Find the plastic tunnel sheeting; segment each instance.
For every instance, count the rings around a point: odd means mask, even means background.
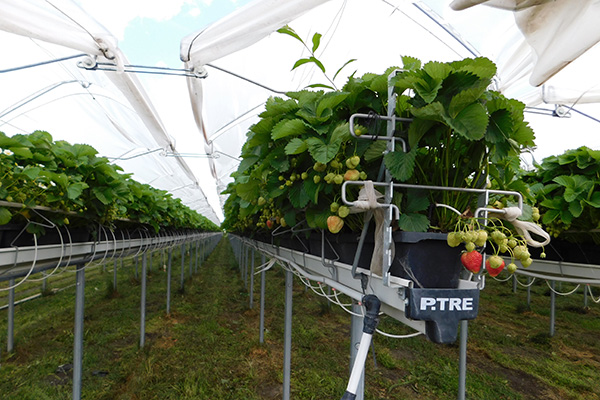
[[[3,93],[0,104],[0,130],[8,134],[32,132],[37,129],[49,131],[57,139],[65,139],[73,143],[86,143],[92,145],[104,156],[111,158],[139,181],[169,191],[179,188],[189,189],[175,191],[174,196],[218,224],[219,216],[208,202],[197,177],[183,158],[179,157],[174,141],[165,128],[150,99],[135,74],[121,72],[128,61],[117,45],[117,40],[87,13],[70,1],[41,2],[37,1],[0,1],[0,8],[0,41],[0,48],[3,54],[0,70],[4,71],[81,53],[88,56],[64,62],[5,72],[0,75],[0,83]],[[96,63],[107,63],[115,66],[116,72],[88,71],[77,67],[77,61],[92,67]]]
[[[208,70],[208,79],[192,81],[190,92],[196,121],[204,136],[207,151],[238,156],[248,128],[263,109],[262,105],[267,97],[282,91],[302,89],[309,84],[320,83],[330,84],[317,68],[307,64],[290,72],[296,60],[309,55],[300,43],[285,35],[272,32],[287,23],[310,45],[314,32],[323,34],[321,46],[316,54],[326,67],[330,78],[346,60],[357,58],[334,82],[340,88],[349,74],[356,70],[357,76],[369,72],[382,73],[388,66],[401,65],[401,55],[415,56],[425,62],[433,60],[450,61],[467,57],[486,56],[498,65],[496,88],[508,97],[519,99],[530,107],[545,107],[547,115],[556,105],[581,106],[590,102],[597,118],[600,84],[594,65],[600,58],[600,47],[593,45],[599,40],[596,22],[600,16],[599,2],[565,0],[551,1],[465,1],[335,0],[310,2],[312,9],[299,8],[310,3],[302,0],[256,0],[215,24],[184,37],[181,43],[181,57],[190,68]],[[550,117],[530,114],[528,118],[536,131],[540,149],[538,159],[556,153],[557,149],[545,150],[545,141],[557,143],[556,136],[574,129],[570,121],[550,121]],[[239,160],[222,157],[211,159],[214,176],[220,189],[225,187]],[[570,138],[562,141],[564,149],[578,147],[583,140],[589,147],[598,147],[600,140],[592,131],[584,139]],[[598,128],[597,122],[592,120],[581,131]],[[250,83],[230,74],[232,72],[256,83]],[[549,122],[554,123],[554,132],[547,132]]]
[[[467,57],[488,56],[498,67],[495,87],[508,97],[520,100],[530,108],[526,116],[536,133],[536,159],[584,145],[599,149],[600,78],[595,69],[600,56],[599,0],[423,0],[255,0],[238,8],[235,12],[207,26],[191,26],[181,40],[170,45],[179,54],[188,78],[170,77],[150,86],[133,71],[117,40],[102,24],[109,22],[98,19],[76,0],[0,0],[0,88],[0,130],[10,135],[42,129],[51,133],[54,138],[91,145],[141,182],[168,191],[215,222],[223,218],[221,192],[231,180],[230,174],[238,168],[240,151],[248,131],[270,96],[285,96],[285,92],[320,83],[342,87],[350,74],[381,73],[391,66],[400,66],[404,54],[424,61],[452,61]],[[290,36],[274,32],[288,23],[309,46],[314,32],[323,34],[316,55],[326,67],[326,76],[310,63],[292,70],[295,61],[308,55],[308,50]],[[28,68],[17,68],[65,57],[74,58]],[[334,73],[349,59],[355,59],[332,81]]]

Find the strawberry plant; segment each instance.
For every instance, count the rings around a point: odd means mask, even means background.
[[[179,199],[175,199],[168,193],[134,181],[117,166],[104,157],[99,157],[96,150],[89,145],[79,144],[72,145],[64,141],[54,141],[48,132],[37,131],[27,135],[17,135],[10,137],[0,132],[0,200],[12,203],[10,207],[0,205],[0,225],[24,223],[42,218],[30,209],[40,206],[46,207],[59,212],[48,213],[48,218],[58,226],[66,225],[88,227],[91,222],[111,227],[139,223],[148,224],[157,231],[163,227],[196,228],[207,230],[218,230],[217,226],[202,216],[184,206]],[[37,224],[30,224],[27,229],[32,233],[44,233],[44,226]]]
[[[581,147],[577,149],[568,150],[560,155],[547,157],[523,178],[530,186],[530,191],[535,197],[539,205],[539,212],[542,216],[541,222],[552,236],[568,241],[582,243],[589,242],[600,243],[600,236],[597,231],[600,227],[600,162],[600,151],[594,150],[587,147]]]
[[[534,133],[523,118],[524,104],[505,97],[499,93],[489,89],[496,71],[495,65],[486,58],[467,59],[449,63],[431,62],[424,65],[414,58],[404,57],[404,69],[395,76],[392,81],[398,94],[396,112],[399,116],[412,118],[412,122],[398,131],[407,143],[407,151],[391,152],[384,157],[386,166],[396,181],[414,184],[448,187],[473,188],[484,188],[490,175],[490,167],[495,164],[503,164],[510,171],[520,167],[505,161],[534,145]],[[462,212],[475,209],[477,197],[463,192],[441,191],[431,191],[428,195],[429,203],[434,205],[439,203],[449,205]],[[452,231],[458,216],[445,208],[438,208],[428,223],[443,231]],[[426,222],[418,224],[423,229],[429,228]],[[497,174],[491,176],[492,180],[501,176]]]
[[[309,51],[310,56],[297,61],[291,69],[312,63],[324,74],[330,84],[314,84],[307,89],[268,99],[259,121],[251,127],[241,154],[242,161],[237,171],[232,174],[233,181],[223,193],[229,195],[224,207],[226,219],[222,227],[245,234],[267,232],[300,224],[313,228],[327,229],[332,233],[360,230],[363,225],[363,213],[353,214],[341,201],[341,185],[347,181],[382,180],[381,170],[384,166],[396,182],[444,187],[483,188],[492,178],[501,180],[495,185],[515,190],[518,165],[512,162],[521,151],[533,145],[534,134],[523,119],[524,105],[489,89],[496,70],[495,65],[486,58],[468,59],[451,63],[430,62],[424,65],[414,58],[403,57],[404,69],[392,67],[382,74],[369,73],[359,77],[351,76],[339,91],[327,76],[325,66],[314,56],[321,39],[321,34],[314,34],[311,48],[287,25],[279,31],[295,38]],[[397,228],[407,231],[453,231],[460,218],[453,213],[435,206],[441,202],[469,215],[476,206],[477,196],[463,192],[411,190],[395,190],[393,202],[401,211],[400,219],[393,222]],[[387,143],[379,140],[361,140],[360,135],[386,136],[388,126],[377,116],[388,115],[388,85],[391,72],[396,73],[391,82],[397,97],[395,115],[405,118],[395,124],[394,135],[407,143],[406,149],[387,153]],[[357,113],[370,116],[353,125],[355,136],[350,136],[348,120]],[[347,194],[349,202],[356,199],[359,186],[350,185]],[[506,199],[496,198],[492,200],[506,203]],[[352,60],[337,71],[337,76]]]

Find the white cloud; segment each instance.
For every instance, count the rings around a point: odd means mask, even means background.
[[[173,0],[169,1],[157,0],[131,0],[127,1],[117,0],[105,0],[101,2],[94,0],[79,0],[80,5],[88,12],[99,22],[105,26],[108,30],[120,40],[123,39],[125,30],[129,23],[137,17],[148,18],[154,19],[159,21],[168,20],[179,14],[184,4],[189,4],[190,0]]]
[[[188,14],[193,17],[196,17],[201,14],[201,9],[198,7],[192,7],[188,13]]]

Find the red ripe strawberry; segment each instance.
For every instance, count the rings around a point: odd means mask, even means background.
[[[266,221],[266,224],[269,229],[272,229],[274,225],[273,221],[270,219]]]
[[[463,252],[461,255],[461,262],[466,269],[473,273],[478,273],[481,269],[482,261],[483,259],[482,254],[475,250],[468,252]]]
[[[497,276],[504,269],[505,265],[505,263],[501,256],[496,255],[492,255],[486,260],[485,265],[489,275],[493,277]]]

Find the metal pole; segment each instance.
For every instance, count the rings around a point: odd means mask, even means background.
[[[291,353],[292,331],[292,305],[293,283],[293,274],[291,270],[286,270],[285,277],[285,307],[284,330],[284,351],[283,374],[283,400],[290,400],[291,369]]]
[[[467,348],[468,326],[468,321],[463,319],[460,323],[460,335],[459,358],[459,377],[458,396],[458,400],[465,400],[466,390],[467,359]]]
[[[7,343],[7,352],[9,353],[13,352],[14,348],[14,317],[15,295],[15,288],[14,290],[15,283],[15,279],[11,278],[9,281],[9,285],[11,288],[8,295],[8,320]]]
[[[551,297],[550,328],[550,337],[553,337],[555,333],[555,301],[556,297],[555,290],[555,281],[551,281]]]
[[[251,260],[250,279],[250,283],[249,304],[249,308],[253,310],[253,302],[254,282],[254,275],[255,259],[255,255],[254,248],[252,248],[251,251]]]
[[[197,240],[195,243],[195,266],[194,270],[196,274],[198,272],[198,268],[199,250],[199,243]]]
[[[117,259],[114,259],[113,268],[113,291],[116,292],[117,290]]]
[[[141,297],[140,328],[140,348],[143,348],[145,343],[145,325],[146,303],[146,286],[147,264],[147,259],[145,251],[142,256],[142,265],[141,288]]]
[[[182,243],[181,248],[181,266],[180,285],[180,289],[183,293],[184,289],[184,274],[185,266],[184,268],[185,252],[185,243]]]
[[[261,272],[260,301],[260,314],[259,339],[259,343],[264,343],[264,322],[265,300],[265,281],[266,277],[265,276],[266,272],[264,270]],[[265,261],[265,256],[263,253],[261,256],[261,264],[264,265]]]
[[[171,290],[171,282],[172,252],[172,248],[169,248],[168,254],[167,271],[167,298],[166,311],[167,315],[170,314],[170,310]]]
[[[361,307],[356,300],[352,300],[352,312],[355,313],[351,316],[351,329],[350,352],[350,372],[352,372],[360,344],[363,332],[363,318],[354,314],[362,315],[362,311]],[[355,395],[356,395],[355,400],[364,400],[364,368],[363,368]]]
[[[135,266],[135,277],[137,280],[138,276],[138,256],[135,256],[134,260]]]
[[[190,242],[189,249],[189,276],[192,277],[193,273],[193,243]]]
[[[83,344],[84,303],[85,299],[84,295],[85,291],[85,269],[83,264],[78,264],[76,271],[76,291],[75,308],[74,331],[73,373],[73,391],[72,389],[73,400],[81,400],[82,378]]]

